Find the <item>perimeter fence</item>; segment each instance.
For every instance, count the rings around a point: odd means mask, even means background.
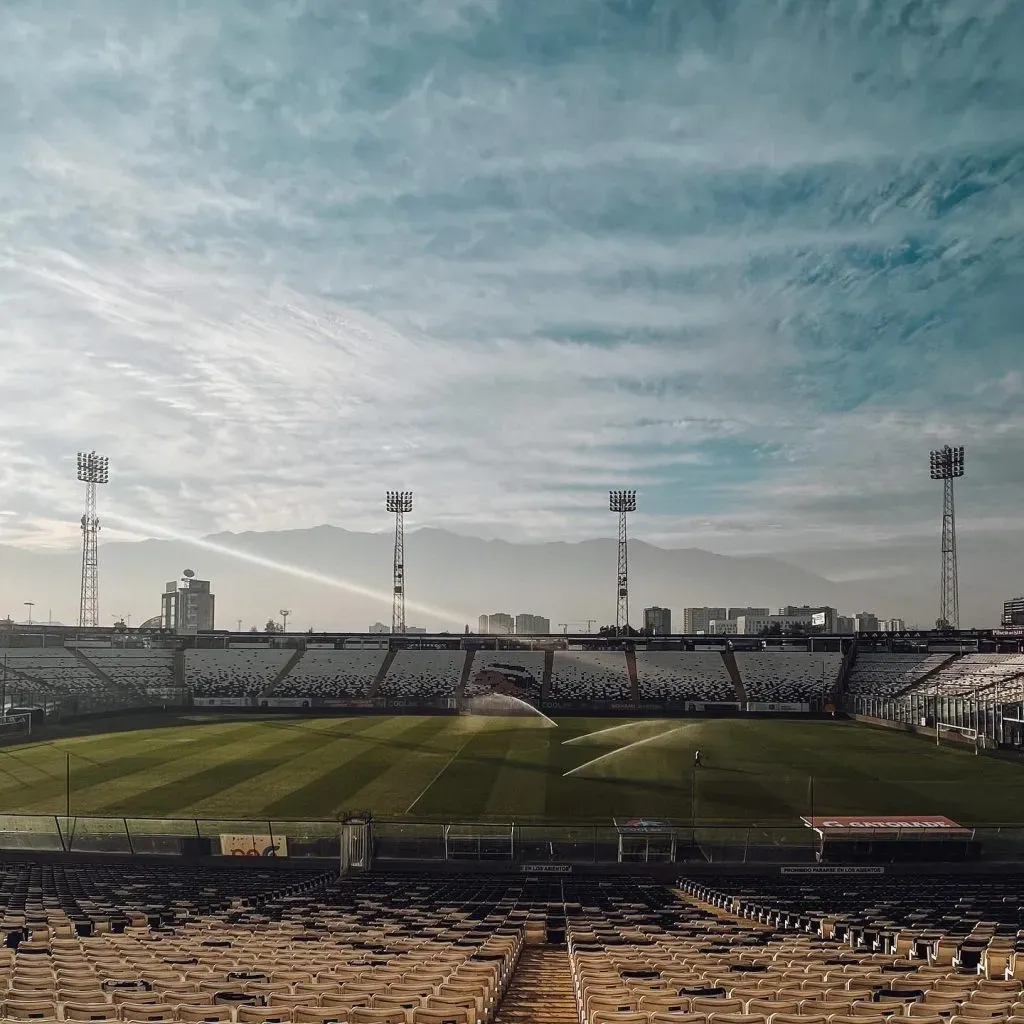
[[[672,820],[630,819],[602,824],[568,824],[503,821],[435,821],[357,816],[341,820],[111,817],[107,816],[0,814],[0,859],[7,853],[79,854],[215,858],[343,859],[355,828],[376,864],[435,863],[550,866],[555,870],[590,865],[662,863],[785,864],[816,862],[820,854],[819,834],[805,825],[741,824],[703,824]],[[1002,861],[1024,859],[1024,825],[991,823],[968,830],[962,858]]]

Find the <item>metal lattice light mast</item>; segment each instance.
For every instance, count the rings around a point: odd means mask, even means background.
[[[964,476],[964,446],[952,447],[947,445],[930,453],[930,475],[932,480],[942,480],[944,488],[942,534],[942,557],[939,623],[959,630],[959,609],[957,553],[954,496],[954,479]]]
[[[79,452],[77,456],[77,479],[86,484],[86,508],[81,520],[81,528],[83,537],[79,621],[79,627],[96,627],[99,623],[98,596],[98,536],[100,524],[97,512],[97,486],[109,483],[109,459],[94,452]]]
[[[621,634],[629,629],[628,578],[627,526],[627,514],[636,511],[636,490],[611,490],[609,494],[609,510],[619,514],[618,529],[618,562],[616,595],[617,599],[616,614],[616,633]]]
[[[404,539],[404,514],[413,511],[413,495],[411,491],[386,491],[386,510],[395,514],[395,534],[393,576],[393,601],[392,634],[404,634],[406,630],[405,615]]]

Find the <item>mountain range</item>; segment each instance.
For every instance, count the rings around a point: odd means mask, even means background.
[[[328,525],[314,528],[271,532],[221,533],[188,542],[177,540],[111,541],[100,545],[101,626],[130,613],[134,625],[159,612],[159,598],[167,581],[178,579],[186,567],[213,583],[219,629],[261,624],[288,607],[290,629],[365,630],[375,621],[390,622],[393,536],[382,533],[359,533]],[[536,613],[581,631],[589,618],[598,626],[615,621],[616,541],[610,538],[568,543],[514,543],[472,537],[424,527],[406,535],[407,623],[437,630],[475,629],[479,614],[499,611]],[[672,608],[674,628],[681,628],[684,605],[742,605],[829,604],[848,614],[865,608],[883,617],[911,617],[885,580],[837,582],[776,558],[722,555],[695,548],[667,549],[633,539],[629,547],[631,622],[642,623],[642,608],[655,604]],[[77,551],[36,551],[0,545],[0,614],[24,619],[24,601],[34,601],[35,620],[77,621],[80,564]]]

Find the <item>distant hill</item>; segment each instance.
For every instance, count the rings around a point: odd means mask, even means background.
[[[157,612],[163,586],[187,568],[212,581],[217,600],[218,625],[226,629],[263,623],[283,607],[291,608],[290,628],[366,630],[375,620],[390,621],[392,537],[323,526],[303,530],[214,534],[191,545],[174,539],[101,544],[101,624],[131,613],[134,624]],[[468,624],[474,630],[479,613],[501,611],[542,613],[556,623],[597,619],[599,625],[614,621],[616,542],[610,538],[571,543],[513,543],[464,536],[427,527],[406,535],[407,623],[459,632]],[[679,628],[684,605],[733,605],[831,604],[852,613],[873,595],[859,586],[837,583],[774,558],[719,555],[696,548],[674,550],[630,541],[631,621],[641,623],[643,606],[657,604],[670,607]],[[68,622],[77,621],[79,557],[77,552],[37,552],[0,545],[0,616],[21,611],[26,600]],[[878,614],[900,614],[900,608],[876,607]]]

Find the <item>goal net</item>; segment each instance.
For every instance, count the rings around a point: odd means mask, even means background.
[[[8,713],[0,716],[0,742],[7,738],[19,736],[30,736],[32,731],[32,717],[30,713]]]
[[[512,859],[514,852],[514,827],[510,824],[451,823],[445,826],[444,831],[445,853],[446,859]]]
[[[946,740],[983,749],[985,745],[985,737],[976,728],[940,722],[937,725],[938,741]]]

